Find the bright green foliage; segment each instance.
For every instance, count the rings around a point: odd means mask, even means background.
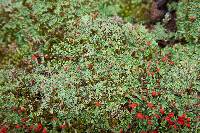
[[[119,5],[120,9],[118,12],[118,14],[122,17],[123,17],[124,20],[130,22],[134,22],[147,21],[149,20],[150,12],[150,8],[152,1],[148,0],[120,0],[116,0],[115,4],[116,2]]]
[[[200,34],[200,2],[197,0],[182,0],[182,1],[178,3],[177,8],[177,23],[178,29],[177,34],[179,38],[185,37],[186,41],[193,43],[192,42],[196,43],[197,41],[199,44]]]
[[[136,132],[149,131],[170,132],[193,132],[197,131],[198,110],[197,110],[200,81],[200,77],[199,61],[200,53],[198,44],[195,38],[198,38],[196,33],[187,35],[180,30],[176,33],[180,37],[185,37],[191,44],[183,46],[179,44],[163,49],[159,48],[156,40],[166,40],[173,37],[174,33],[168,34],[160,24],[157,24],[152,32],[146,29],[143,25],[127,23],[121,18],[116,15],[122,11],[123,7],[119,2],[107,0],[60,0],[56,1],[50,0],[45,1],[35,0],[13,0],[11,1],[1,1],[1,12],[4,16],[0,17],[2,30],[0,32],[1,37],[0,40],[2,55],[0,75],[0,125],[8,127],[10,132],[21,132],[28,131],[28,128],[17,128],[16,124],[21,126],[25,123],[28,127],[35,125],[34,132],[37,132],[37,124],[40,123],[49,131],[54,132],[91,132],[112,132],[125,131]],[[132,1],[133,6],[141,5],[142,1]],[[170,112],[175,113],[169,122],[168,117]],[[180,125],[184,117],[184,125]],[[180,8],[178,12],[182,11],[180,2]],[[179,27],[183,26],[179,21]],[[184,113],[188,116],[182,116],[180,116]],[[170,121],[174,122],[171,127]],[[164,109],[164,113],[159,109]],[[199,24],[198,20],[194,23]],[[176,125],[177,129],[173,127]]]

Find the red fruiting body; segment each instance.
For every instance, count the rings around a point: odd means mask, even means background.
[[[177,129],[177,126],[176,125],[172,126],[175,128],[173,129]]]
[[[163,116],[165,113],[163,108],[161,108],[160,111],[160,112]]]
[[[177,122],[178,124],[183,125],[185,124],[184,119],[184,118],[179,116]]]
[[[29,130],[32,130],[34,127],[34,125],[31,125],[29,128]]]
[[[20,108],[21,112],[25,112],[26,109],[25,108],[21,106]]]
[[[120,129],[120,133],[123,133],[123,129],[121,127]]]
[[[145,115],[145,119],[151,119],[151,117],[147,115]]]
[[[187,118],[187,122],[190,122],[192,120],[189,118]]]
[[[27,122],[29,119],[30,118],[21,118],[21,122]]]
[[[171,118],[174,117],[174,113],[172,112],[171,112],[167,115]]]
[[[189,16],[189,18],[190,22],[194,22],[196,20],[196,16]]]
[[[89,70],[93,69],[93,64],[88,64],[88,69],[91,69]]]
[[[157,68],[156,72],[160,72],[160,68]]]
[[[152,73],[151,71],[151,75],[153,78],[155,73],[153,71]]]
[[[143,95],[142,97],[142,100],[145,101],[146,101],[146,99]]]
[[[56,121],[58,119],[54,117],[55,118],[50,119],[53,121]]]
[[[7,129],[8,130],[6,127],[3,127],[0,129],[0,133],[7,133]]]
[[[152,103],[148,102],[147,105],[150,109],[153,109],[154,105]]]
[[[21,115],[22,111],[20,109],[17,111],[19,115],[20,113]]]
[[[174,122],[170,119],[168,122],[170,125],[174,125]]]
[[[185,119],[186,118],[186,114],[182,114],[180,117]]]
[[[47,133],[47,129],[45,127],[42,132],[43,133]]]
[[[148,63],[147,68],[149,71],[151,64],[151,59]]]
[[[13,106],[12,109],[13,111],[17,111],[17,110],[16,106]]]
[[[169,62],[170,65],[174,65],[174,62],[172,61]]]
[[[78,73],[79,72],[81,71],[81,67],[79,65],[77,68]]]
[[[24,124],[22,127],[25,129],[28,127]]]
[[[160,119],[160,116],[157,114],[153,115],[158,119]]]
[[[34,62],[35,61],[37,60],[37,55],[33,54],[31,58]]]
[[[141,113],[137,113],[136,116],[136,118],[140,119],[144,119],[145,118],[143,114]]]
[[[35,80],[32,80],[30,81],[31,85],[35,85],[36,81],[35,83]]]
[[[61,130],[62,129],[66,128],[66,126],[67,125],[63,124],[61,125],[60,126]]]
[[[165,55],[162,59],[163,62],[166,62],[168,59],[167,55],[166,57]]]
[[[152,93],[153,98],[154,97],[158,95],[157,94],[154,90]]]
[[[129,107],[132,108],[132,109],[137,107],[139,105],[136,103],[133,103],[129,104]]]
[[[128,123],[128,129],[132,128],[131,127],[130,123],[129,125]]]
[[[41,131],[43,127],[41,123],[38,123],[38,125],[36,129],[35,128],[35,132],[37,132]]]
[[[15,127],[17,129],[21,128],[19,127],[21,126],[17,124]]]
[[[153,125],[152,121],[148,120],[147,124],[149,125]]]
[[[146,73],[148,74],[146,75],[151,76],[151,73],[149,72]]]
[[[50,58],[49,57],[48,54],[45,54],[44,57],[46,59]]]
[[[190,124],[188,123],[185,125],[189,128],[190,128]]]
[[[171,120],[169,116],[166,116],[165,119],[166,121],[170,121]]]
[[[159,131],[156,130],[152,131],[152,133],[159,133],[157,132]]]

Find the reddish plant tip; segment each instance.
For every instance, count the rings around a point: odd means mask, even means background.
[[[175,63],[172,61],[169,62],[170,65],[174,65]]]
[[[145,101],[146,101],[146,97],[142,96],[142,100]]]
[[[196,16],[189,16],[189,20],[192,22],[194,22],[196,20]]]
[[[88,64],[88,69],[91,69],[89,70],[93,69],[93,64]]]
[[[150,76],[151,76],[151,72],[147,72],[147,75]]]
[[[123,129],[121,127],[119,132],[122,133],[123,133]]]
[[[49,57],[48,53],[47,55],[46,53],[44,56],[45,59],[48,59]]]
[[[69,69],[68,65],[67,67],[66,65],[64,68],[64,71],[68,71]]]
[[[150,46],[152,44],[151,41],[147,41],[146,44],[148,46]]]
[[[96,107],[100,107],[101,106],[101,102],[98,101],[95,103]]]
[[[25,112],[26,110],[22,105],[20,108],[21,112]]]
[[[151,75],[153,78],[155,73],[153,71],[152,73],[151,71]]]
[[[157,67],[156,72],[160,72],[160,68]]]
[[[77,71],[80,72],[81,71],[81,67],[79,66],[77,66]]]

